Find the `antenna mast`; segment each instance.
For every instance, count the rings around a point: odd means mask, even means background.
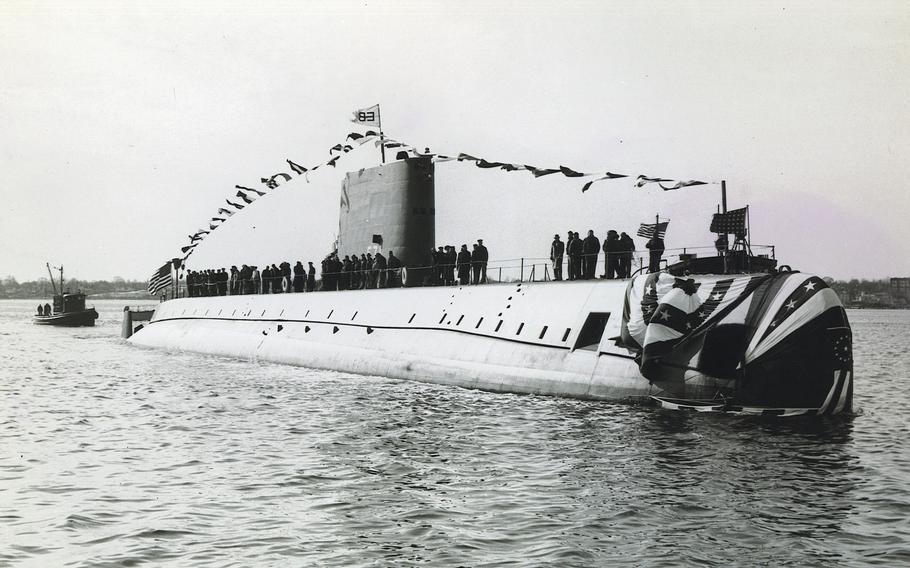
[[[51,267],[49,263],[46,263],[47,268],[50,279],[51,282],[54,290],[54,296],[58,295],[56,284],[53,276],[51,271]],[[61,294],[62,292],[62,266],[61,268]]]

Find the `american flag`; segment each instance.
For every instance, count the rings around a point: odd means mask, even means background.
[[[641,224],[637,234],[638,236],[651,239],[650,238],[654,236],[655,226],[659,237],[659,238],[664,239],[669,221],[655,224]]]
[[[729,234],[727,233],[742,234],[746,232],[746,222],[748,207],[729,211],[725,213],[718,213],[713,215],[710,230],[713,233],[720,233]]]
[[[172,285],[171,273],[172,261],[169,261],[151,274],[148,284],[148,292],[152,295],[156,295],[165,288]]]

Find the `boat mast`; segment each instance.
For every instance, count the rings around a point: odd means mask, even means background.
[[[46,263],[47,268],[54,291],[54,296],[58,295],[55,281],[51,271],[51,267],[50,267],[49,263]],[[61,279],[62,277],[62,269],[61,271]],[[61,284],[61,292],[62,290],[62,282]]]

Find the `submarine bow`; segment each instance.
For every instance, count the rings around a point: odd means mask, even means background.
[[[757,275],[675,277],[665,273],[643,275],[632,279],[626,291],[619,344],[635,353],[643,377],[682,400],[723,400],[728,407],[748,407],[770,409],[808,409],[820,414],[835,414],[852,411],[852,335],[845,311],[836,293],[819,277],[795,272]],[[690,381],[693,376],[714,378],[714,382]]]

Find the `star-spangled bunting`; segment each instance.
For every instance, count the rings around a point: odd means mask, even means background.
[[[790,294],[784,301],[775,313],[771,322],[762,337],[766,337],[776,328],[788,318],[799,310],[809,299],[822,290],[828,287],[826,283],[815,275],[807,279]]]

